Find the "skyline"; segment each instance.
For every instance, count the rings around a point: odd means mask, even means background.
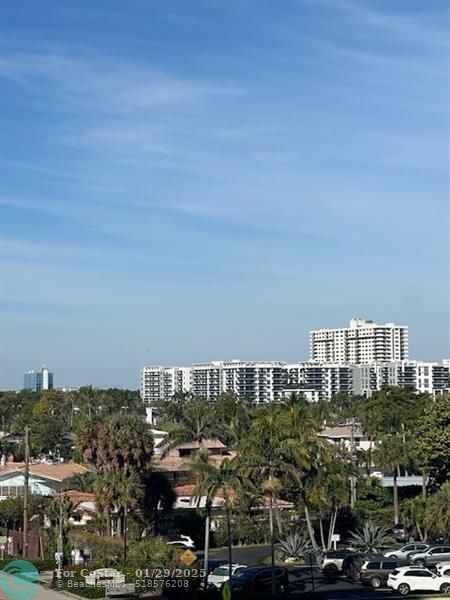
[[[136,386],[138,369],[144,364],[188,364],[216,358],[300,360],[308,355],[308,331],[323,327],[341,327],[355,315],[381,322],[393,321],[410,326],[410,357],[422,360],[441,360],[450,354],[448,147],[449,7],[441,2],[357,2],[227,3],[133,3],[134,11],[118,1],[96,1],[81,7],[68,2],[26,1],[0,7],[3,27],[0,44],[1,124],[6,142],[0,147],[1,292],[0,389],[15,388],[26,370],[45,364],[55,373],[55,385]]]

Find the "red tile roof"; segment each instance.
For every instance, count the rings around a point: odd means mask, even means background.
[[[77,490],[66,490],[68,491],[58,492],[57,497],[61,496],[68,499],[72,502],[75,507],[84,502],[95,503],[96,501],[96,497],[94,493],[81,492]]]
[[[46,464],[44,463],[30,463],[29,468],[29,474],[57,481],[61,481],[76,474],[84,474],[90,470],[82,465],[75,463]],[[5,474],[17,472],[23,472],[25,468],[25,462],[8,462],[4,465],[0,466],[0,477]]]

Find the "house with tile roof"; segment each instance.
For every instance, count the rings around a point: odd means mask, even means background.
[[[176,501],[173,509],[191,509],[204,508],[206,505],[206,495],[196,499],[194,494],[195,484],[190,483],[176,486],[174,489],[176,496]],[[221,509],[225,503],[224,492],[220,488],[213,499],[212,504],[212,509]],[[255,501],[254,511],[268,509],[270,505],[270,496],[265,496]],[[280,509],[292,509],[295,505],[291,502],[280,499],[275,499],[276,506]],[[232,499],[236,497],[236,493],[233,489],[229,489],[229,498]]]
[[[95,494],[76,490],[68,490],[66,491],[58,492],[55,497],[60,497],[71,502],[73,507],[73,516],[69,517],[69,522],[73,525],[79,525],[83,526],[88,524],[97,515],[98,511]]]
[[[212,439],[206,439],[201,442],[193,442],[181,444],[165,454],[163,448],[161,453],[155,454],[153,462],[153,469],[165,474],[170,481],[174,483],[180,483],[187,482],[190,472],[192,461],[200,450],[206,450],[208,453],[208,461],[218,467],[225,458],[231,459],[236,454],[229,450],[225,444],[217,438]]]
[[[76,474],[82,474],[88,472],[88,469],[82,465],[73,462],[52,464],[39,462],[40,463],[30,463],[29,468],[29,489],[31,494],[49,496],[53,495],[60,489],[62,481]],[[10,497],[24,496],[25,462],[7,462],[0,466],[0,501]]]

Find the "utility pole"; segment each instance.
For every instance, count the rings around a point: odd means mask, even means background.
[[[350,479],[350,488],[351,486],[350,495],[350,505],[353,510],[356,500],[356,478],[352,471],[352,473]],[[355,425],[355,419],[353,416],[351,423],[351,454],[352,470],[355,466],[355,458],[356,460],[355,451],[354,435]]]
[[[126,503],[124,507],[123,532],[123,556],[124,564],[126,564],[127,558],[127,536],[128,520],[127,515],[128,511],[128,507]]]
[[[23,556],[25,559],[28,555],[28,522],[29,518],[28,513],[29,489],[29,428],[27,425],[25,428],[24,450],[25,452],[25,461],[24,484],[24,491],[23,514]]]

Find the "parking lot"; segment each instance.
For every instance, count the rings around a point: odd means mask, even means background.
[[[304,566],[288,566],[290,587],[290,593],[293,598],[297,597],[301,598],[302,594],[316,592],[325,596],[327,600],[335,600],[356,599],[363,600],[388,598],[393,599],[403,597],[388,588],[374,590],[369,586],[348,580],[345,576],[329,577],[324,576],[318,567],[311,568]],[[270,554],[270,546],[249,546],[245,547],[235,547],[232,554],[233,562],[249,565],[257,565]],[[211,550],[211,556],[215,558],[227,559],[227,549]],[[411,594],[407,598],[424,598],[424,595]],[[431,598],[437,598],[440,594],[427,594]]]

